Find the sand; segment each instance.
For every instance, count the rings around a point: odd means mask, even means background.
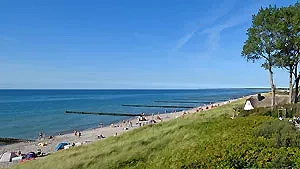
[[[56,147],[60,142],[75,143],[85,145],[97,141],[101,140],[103,139],[98,139],[98,135],[102,135],[106,137],[106,138],[112,136],[119,135],[123,133],[134,129],[140,127],[140,125],[135,125],[138,120],[137,118],[134,119],[129,119],[133,125],[132,127],[128,126],[122,122],[101,128],[91,129],[81,131],[81,137],[76,136],[72,133],[61,135],[55,136],[54,139],[49,139],[47,138],[42,141],[28,142],[15,143],[10,145],[0,146],[0,155],[5,152],[15,152],[20,151],[25,154],[29,152],[36,152],[39,148],[45,153],[52,153],[56,152]],[[226,101],[222,102],[214,103],[210,105],[206,106],[202,106],[191,109],[178,112],[168,113],[164,114],[160,114],[160,117],[165,121],[177,118],[185,114],[196,113],[198,109],[203,109],[203,111],[208,110],[206,107],[210,109],[212,105],[218,105],[220,106],[236,100],[243,99],[241,98],[237,99]],[[0,162],[0,168],[13,166],[13,163],[11,162]],[[158,123],[161,121],[156,119],[156,114],[153,119]],[[40,146],[39,143],[46,143],[48,144],[45,146]],[[147,116],[146,119],[150,120],[154,117],[150,116]],[[128,130],[124,130],[125,127],[128,127]]]

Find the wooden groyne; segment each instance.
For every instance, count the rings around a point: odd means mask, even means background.
[[[197,103],[209,104],[217,102],[222,102],[227,100],[218,100],[208,101],[210,100],[206,101],[208,100],[202,101],[205,99],[189,99],[185,98],[183,99],[173,99],[177,101],[178,100],[183,100],[187,102],[196,102],[197,100]]]
[[[169,100],[171,101],[155,101],[153,102],[164,103],[201,103],[203,102],[193,101],[175,101]]]
[[[64,113],[77,114],[86,114],[99,115],[103,115],[118,116],[140,116],[143,114],[138,114],[122,113],[113,113],[97,112],[81,112],[71,111],[67,111]],[[149,116],[151,114],[144,114],[145,116]]]
[[[176,99],[179,100],[208,100],[211,98],[199,97],[186,97],[188,98],[180,99]],[[218,99],[216,99],[211,102],[225,101],[229,100],[231,99],[220,98]]]
[[[188,109],[191,108],[195,108],[191,106],[181,106],[167,105],[147,105],[133,104],[124,104],[121,106],[132,107],[151,107],[166,108],[184,108]]]
[[[35,140],[22,139],[12,138],[0,138],[0,143],[9,144],[17,143],[22,142],[34,142]]]
[[[200,101],[199,102],[203,100],[207,100],[208,99],[200,98],[182,98],[180,99],[173,99],[176,100],[185,100],[183,101],[189,100],[194,101],[192,100],[196,101]]]

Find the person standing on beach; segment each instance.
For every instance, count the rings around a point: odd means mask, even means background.
[[[78,131],[74,130],[74,135],[77,136],[77,132]]]
[[[43,138],[43,134],[41,130],[39,134],[39,139],[42,139]]]
[[[159,112],[156,117],[156,119],[162,121],[162,119],[159,114]]]

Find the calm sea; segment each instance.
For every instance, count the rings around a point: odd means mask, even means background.
[[[213,102],[221,101],[266,91],[261,89],[201,89],[197,90],[0,90],[0,137],[8,137],[30,139],[36,139],[39,132],[42,131],[47,135],[54,135],[60,133],[70,132],[75,129],[80,130],[97,127],[99,123],[109,124],[127,118],[125,117],[104,116],[90,115],[65,114],[66,110],[78,111],[99,112],[128,113],[139,113],[143,112],[148,113],[161,113],[173,111],[175,109],[164,108],[123,107],[122,104],[168,105],[185,106],[197,106]],[[172,101],[170,102],[154,102],[156,101]],[[194,103],[178,103],[181,101]],[[176,103],[170,103],[174,100]]]

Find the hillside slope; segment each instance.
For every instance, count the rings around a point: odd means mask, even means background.
[[[237,105],[244,103],[244,100],[229,104],[198,114],[193,114],[170,121],[144,127],[134,130],[117,137],[111,137],[101,141],[96,142],[86,146],[77,147],[59,152],[42,159],[35,160],[15,166],[12,168],[33,169],[47,169],[51,168],[60,169],[92,169],[105,168],[109,169],[130,168],[231,168],[254,167],[260,168],[292,166],[296,168],[300,162],[300,154],[298,148],[290,146],[286,146],[278,145],[274,137],[266,137],[253,134],[265,123],[283,123],[282,126],[289,125],[285,122],[280,122],[272,117],[260,116],[253,116],[230,119],[228,115],[232,113],[232,108]],[[294,132],[293,128],[288,127],[288,132]]]

